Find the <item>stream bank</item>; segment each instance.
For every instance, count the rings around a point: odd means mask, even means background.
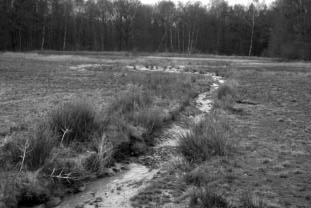
[[[137,200],[140,192],[150,185],[152,180],[156,179],[164,175],[163,165],[174,157],[178,143],[178,139],[180,135],[185,134],[190,131],[186,126],[178,121],[174,122],[160,135],[158,144],[153,147],[151,153],[138,157],[135,163],[133,162],[120,169],[125,169],[113,176],[93,181],[87,184],[85,190],[77,194],[65,197],[61,204],[57,207],[62,208],[68,208],[73,207],[80,208],[103,207],[125,207],[140,207],[139,203],[142,200]],[[199,94],[194,101],[195,108],[199,110],[200,113],[194,116],[188,116],[186,119],[190,122],[198,123],[203,119],[205,115],[209,113],[212,108],[213,103],[212,96],[213,92],[225,81],[222,78],[213,74],[208,73],[203,76],[209,76],[213,78],[213,83],[209,91]],[[132,70],[143,71],[160,71],[170,73],[178,73],[196,74],[198,73],[184,72],[182,66],[177,68],[169,67],[165,69],[164,68],[150,69],[145,67],[133,66],[135,67],[127,67]],[[180,193],[171,194],[164,191],[161,195],[162,204],[170,204]],[[144,194],[145,202],[147,202],[146,207],[159,206],[148,202],[148,198]],[[149,164],[157,164],[154,166]],[[161,190],[156,191],[161,192]]]

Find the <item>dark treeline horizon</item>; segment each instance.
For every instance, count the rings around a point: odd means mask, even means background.
[[[183,4],[175,4],[170,1],[163,0],[154,5],[143,4],[138,0],[0,0],[0,51],[54,50],[72,51],[77,50],[102,51],[135,51],[158,52],[203,53],[227,55],[271,56],[289,58],[311,59],[311,0],[277,0],[269,7],[255,0],[248,6],[237,5],[231,6],[224,0],[211,0],[209,6],[204,5],[200,2]]]

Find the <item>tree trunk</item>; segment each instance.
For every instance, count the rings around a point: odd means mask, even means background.
[[[191,47],[190,49],[191,45],[191,29],[188,34],[188,48],[187,46],[188,50],[187,48],[189,55],[190,53],[190,51]]]
[[[63,50],[67,49],[66,48],[66,43],[67,29],[67,25],[65,22],[65,28],[63,40]]]
[[[177,45],[178,48],[179,53],[180,51],[180,38],[179,29],[177,26],[177,41],[178,47]]]
[[[255,8],[253,8],[254,10],[253,11],[252,22],[252,26],[251,37],[249,51],[248,55],[251,56],[252,53],[253,43],[254,28],[255,26]]]
[[[190,52],[194,51],[193,50],[193,46],[195,34],[195,30],[193,30],[192,33],[191,41],[190,48]]]
[[[195,44],[194,45],[196,49],[198,39],[199,29],[198,29],[196,35]]]
[[[173,50],[173,41],[172,28],[170,28],[170,46],[172,52]]]
[[[160,43],[158,47],[158,50],[162,49],[161,48],[161,46],[167,35],[166,29],[161,39]]]
[[[101,50],[104,51],[105,49],[105,42],[104,44],[105,40],[105,32],[106,32],[105,28],[105,24],[102,24],[102,31],[101,40],[102,38],[101,43]]]
[[[183,54],[185,51],[185,39],[184,41],[185,37],[185,33],[184,24],[183,26]]]
[[[22,40],[21,29],[19,29],[19,49],[21,52],[22,48]]]
[[[44,50],[45,38],[45,25],[43,25],[42,33],[41,46],[41,50]]]

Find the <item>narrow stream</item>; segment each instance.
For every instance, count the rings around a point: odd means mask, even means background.
[[[71,196],[65,197],[62,203],[57,207],[62,208],[71,208],[75,207],[88,208],[94,207],[113,208],[126,208],[131,207],[130,199],[149,184],[148,183],[160,169],[150,169],[146,166],[135,163],[129,164],[128,169],[115,176],[105,178],[94,181],[86,185],[86,190],[80,193]],[[212,97],[212,92],[216,90],[224,81],[221,77],[208,73],[206,76],[211,76],[214,82],[210,90],[210,91],[199,94],[195,101],[197,108],[202,112],[191,119],[196,123],[202,120],[206,114],[210,112],[213,104]],[[173,123],[167,131],[163,134],[169,135],[167,139],[154,148],[178,146],[178,139],[179,135],[188,133],[190,130]],[[134,67],[128,66],[128,68],[140,71],[161,71],[171,73],[192,73],[190,72],[183,72],[183,67],[173,68],[159,68],[151,70],[145,67]]]

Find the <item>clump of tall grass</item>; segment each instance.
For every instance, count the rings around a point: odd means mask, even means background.
[[[240,198],[241,207],[246,208],[265,208],[265,206],[263,200],[254,198],[251,193],[250,191],[246,191],[244,192],[243,192]]]
[[[152,103],[152,95],[143,89],[143,88],[136,85],[129,85],[127,90],[115,98],[108,108],[108,112],[118,113],[122,115],[124,115],[132,112],[140,108],[148,106]]]
[[[110,165],[113,159],[113,151],[114,153],[112,142],[108,141],[107,137],[104,133],[101,138],[97,137],[96,136],[93,140],[93,147],[95,151],[95,154],[93,154],[84,161],[84,165],[86,169],[92,172],[96,172],[99,173],[103,171],[106,167]]]
[[[130,85],[128,90],[124,92],[114,100],[112,102],[108,108],[108,111],[106,117],[107,122],[106,126],[110,128],[103,127],[110,132],[114,131],[113,135],[119,135],[118,138],[112,139],[114,144],[119,142],[116,140],[129,140],[130,129],[126,127],[136,126],[137,127],[141,127],[145,130],[144,135],[145,139],[146,139],[145,143],[152,144],[152,140],[149,140],[150,136],[154,132],[162,127],[165,120],[163,109],[159,107],[153,107],[152,105],[155,99],[154,94],[148,90],[144,89],[141,87],[134,85]],[[119,132],[114,132],[117,130]]]
[[[190,200],[189,207],[204,208],[228,208],[230,207],[228,203],[223,197],[216,194],[212,192],[206,187],[199,187],[201,188],[197,188],[193,189],[191,194],[190,195]]]
[[[160,129],[161,129],[164,124],[165,120],[165,116],[163,112],[163,109],[155,107],[150,107],[148,108],[144,108],[140,109],[136,112],[133,114],[133,118],[134,124],[135,125],[141,126],[146,129],[146,133],[147,138],[154,132]],[[148,143],[150,143],[150,141],[145,141]]]
[[[129,73],[127,77],[123,77],[125,83],[130,83],[135,86],[139,86],[150,96],[155,96],[159,98],[167,99],[182,100],[187,99],[187,97],[192,97],[196,95],[196,91],[195,86],[192,80],[192,76],[182,74],[178,74],[159,72],[154,72],[150,73],[146,72],[147,73]]]
[[[229,128],[227,124],[220,118],[215,115],[216,114],[211,114],[201,121],[193,126],[189,133],[180,136],[179,145],[179,150],[184,157],[190,162],[198,163],[204,161],[208,160],[212,156],[223,156],[227,154],[229,149],[228,136]]]
[[[230,81],[227,81],[219,87],[216,91],[216,98],[214,104],[215,107],[217,107],[225,109],[232,109],[235,102],[236,102],[237,96],[237,88],[238,84],[237,82],[233,80],[228,80]]]
[[[51,193],[46,188],[41,180],[39,179],[37,170],[36,172],[23,172],[19,173],[5,172],[0,172],[0,203],[1,207],[18,207],[38,205],[43,203],[47,201]]]
[[[28,141],[29,145],[29,147],[26,151],[25,163],[27,167],[28,170],[36,170],[43,166],[50,156],[53,149],[57,144],[57,139],[55,135],[47,125],[47,124],[43,122],[43,123],[39,124],[35,127],[34,131]]]
[[[100,131],[101,125],[99,120],[96,114],[96,110],[94,108],[90,103],[81,100],[65,103],[57,108],[57,109],[50,112],[48,116],[48,125],[51,130],[55,133],[59,141],[62,143],[68,144],[74,141],[81,142],[85,142],[90,141],[90,137],[96,132]]]
[[[39,124],[34,127],[29,134],[23,135],[18,136],[20,137],[15,138],[4,144],[3,148],[2,150],[6,153],[2,157],[3,161],[5,159],[7,164],[1,164],[2,168],[3,167],[11,165],[16,166],[12,169],[17,169],[21,172],[23,169],[32,170],[36,170],[43,166],[50,155],[57,142],[55,135],[53,133],[44,122]]]

